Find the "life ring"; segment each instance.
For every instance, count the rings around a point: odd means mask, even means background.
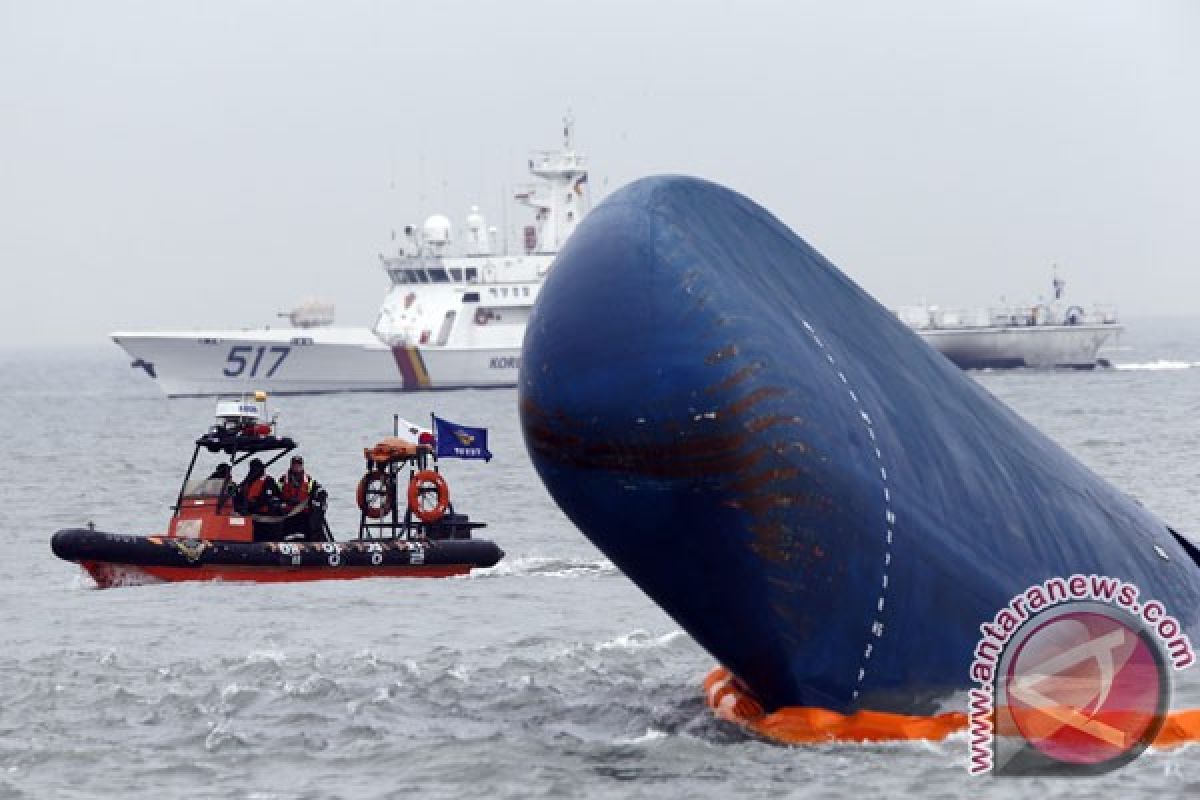
[[[438,472],[431,470],[422,470],[413,475],[409,484],[407,496],[409,508],[424,523],[434,523],[441,519],[446,513],[449,503],[449,493],[448,486],[444,478]],[[435,505],[429,508],[425,505],[427,494],[436,490],[437,500]]]
[[[357,487],[356,496],[357,505],[366,517],[373,519],[379,519],[384,517],[392,511],[394,494],[391,477],[384,471],[377,468],[366,473],[360,480]]]
[[[490,316],[487,310],[483,308],[477,308],[475,313],[474,320],[477,325],[486,325],[490,317]]]

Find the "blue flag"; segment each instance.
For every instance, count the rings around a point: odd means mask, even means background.
[[[436,456],[441,457],[449,457],[467,459],[483,459],[488,462],[493,456],[487,448],[487,428],[461,426],[433,415],[436,441]]]

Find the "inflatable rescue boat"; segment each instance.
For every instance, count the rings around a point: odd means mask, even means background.
[[[63,529],[54,534],[51,545],[56,556],[79,564],[101,588],[168,581],[214,581],[284,582],[381,577],[446,577],[496,565],[504,553],[494,542],[472,537],[472,532],[486,525],[454,511],[447,483],[438,466],[435,440],[426,432],[418,443],[392,436],[365,450],[366,471],[357,489],[360,523],[357,537],[339,541],[334,538],[325,519],[326,492],[319,488],[290,508],[274,501],[267,507],[249,508],[244,484],[240,487],[233,479],[234,470],[250,459],[261,475],[298,446],[291,438],[276,435],[274,418],[268,421],[265,394],[259,392],[251,399],[217,401],[217,423],[198,438],[165,534],[148,536],[103,532],[92,527]],[[202,454],[218,455],[222,460],[208,478],[193,478]]]

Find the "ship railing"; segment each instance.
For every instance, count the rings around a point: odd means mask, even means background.
[[[978,308],[943,308],[935,306],[906,306],[897,308],[894,312],[899,319],[911,328],[918,330],[952,330],[994,328],[1012,328],[1057,325],[1088,325],[1119,324],[1115,308],[1106,306],[1096,306],[1089,309],[1073,305],[1064,307],[1039,303],[1031,305]]]
[[[1030,327],[1040,324],[1051,324],[1045,306],[1028,306],[991,307],[987,310],[988,320],[987,327]]]
[[[582,168],[587,166],[587,157],[573,151],[551,150],[535,150],[530,153],[530,170],[542,169]]]
[[[1029,309],[1023,310],[1024,317],[1017,313],[1006,309],[999,313],[996,309],[976,308],[948,308],[915,306],[899,307],[895,312],[898,318],[910,327],[919,330],[982,328],[1032,323],[1028,321]]]
[[[431,253],[423,251],[419,253],[404,253],[393,256],[381,256],[382,265],[384,269],[395,268],[424,269],[430,267],[441,267],[446,256],[440,253]]]
[[[1115,308],[1098,306],[1088,309],[1078,305],[1057,302],[1052,304],[1040,303],[1029,306],[994,307],[989,310],[991,322],[990,327],[1064,326],[1114,324],[1118,321]]]

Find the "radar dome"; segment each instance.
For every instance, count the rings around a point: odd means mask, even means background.
[[[470,255],[490,255],[489,233],[484,216],[480,212],[479,207],[473,205],[466,219],[468,248]]]
[[[451,222],[445,215],[436,214],[427,218],[423,225],[423,234],[426,244],[443,245],[450,241],[451,227]]]

